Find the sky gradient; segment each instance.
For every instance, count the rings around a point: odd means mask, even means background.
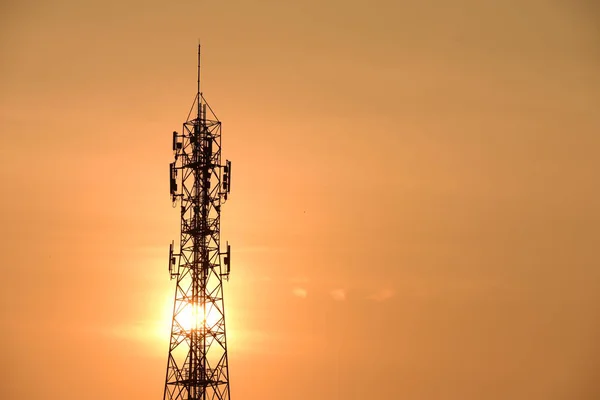
[[[169,241],[178,238],[179,214],[171,208],[166,170],[171,158],[171,131],[180,129],[196,93],[196,43],[203,41],[203,93],[223,124],[223,156],[233,161],[232,194],[222,213],[222,239],[232,243],[232,276],[225,286],[232,400],[369,399],[444,400],[592,400],[600,398],[600,185],[600,8],[592,1],[356,1],[231,2],[85,1],[4,1],[0,6],[0,171],[4,194],[0,199],[2,275],[0,282],[0,347],[3,353],[1,399],[161,399],[164,384],[173,283],[168,278],[167,254]]]

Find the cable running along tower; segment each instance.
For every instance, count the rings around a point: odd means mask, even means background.
[[[220,237],[220,212],[230,190],[231,165],[229,161],[221,163],[221,123],[205,100],[200,89],[200,46],[198,46],[198,88],[196,96],[181,133],[173,132],[173,148],[175,161],[169,165],[170,181],[170,192],[174,207],[180,204],[181,228],[179,252],[175,253],[173,241],[169,250],[169,274],[176,282],[171,331],[163,400],[230,400],[228,362],[225,325],[225,312],[223,296],[223,278],[228,279],[230,268],[230,245],[226,245],[222,252]]]

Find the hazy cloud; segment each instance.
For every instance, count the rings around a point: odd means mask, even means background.
[[[292,292],[295,296],[302,298],[306,298],[308,294],[307,290],[303,288],[297,287],[293,289]]]
[[[381,302],[381,301],[385,301],[391,298],[395,295],[394,291],[390,289],[382,289],[368,296],[368,299]]]
[[[335,289],[331,291],[330,290],[330,294],[333,299],[337,301],[344,301],[346,298],[346,291],[343,289]]]

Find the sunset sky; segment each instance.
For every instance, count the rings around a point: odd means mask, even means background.
[[[233,161],[232,193],[222,212],[222,239],[232,244],[232,275],[225,287],[232,400],[597,400],[600,396],[600,5],[593,0],[253,1],[7,1],[0,3],[0,240],[0,337],[1,399],[90,400],[162,400],[174,282],[168,280],[167,245],[179,235],[179,212],[170,203],[167,164],[172,161],[171,131],[180,130],[195,96],[197,40],[203,44],[203,93],[223,124],[223,156]]]

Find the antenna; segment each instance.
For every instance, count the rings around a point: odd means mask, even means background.
[[[202,102],[201,85],[201,79],[200,81],[201,73],[201,45],[199,40],[198,47],[198,51],[197,72],[197,98],[198,114],[197,116],[199,121],[201,118],[201,106]]]

